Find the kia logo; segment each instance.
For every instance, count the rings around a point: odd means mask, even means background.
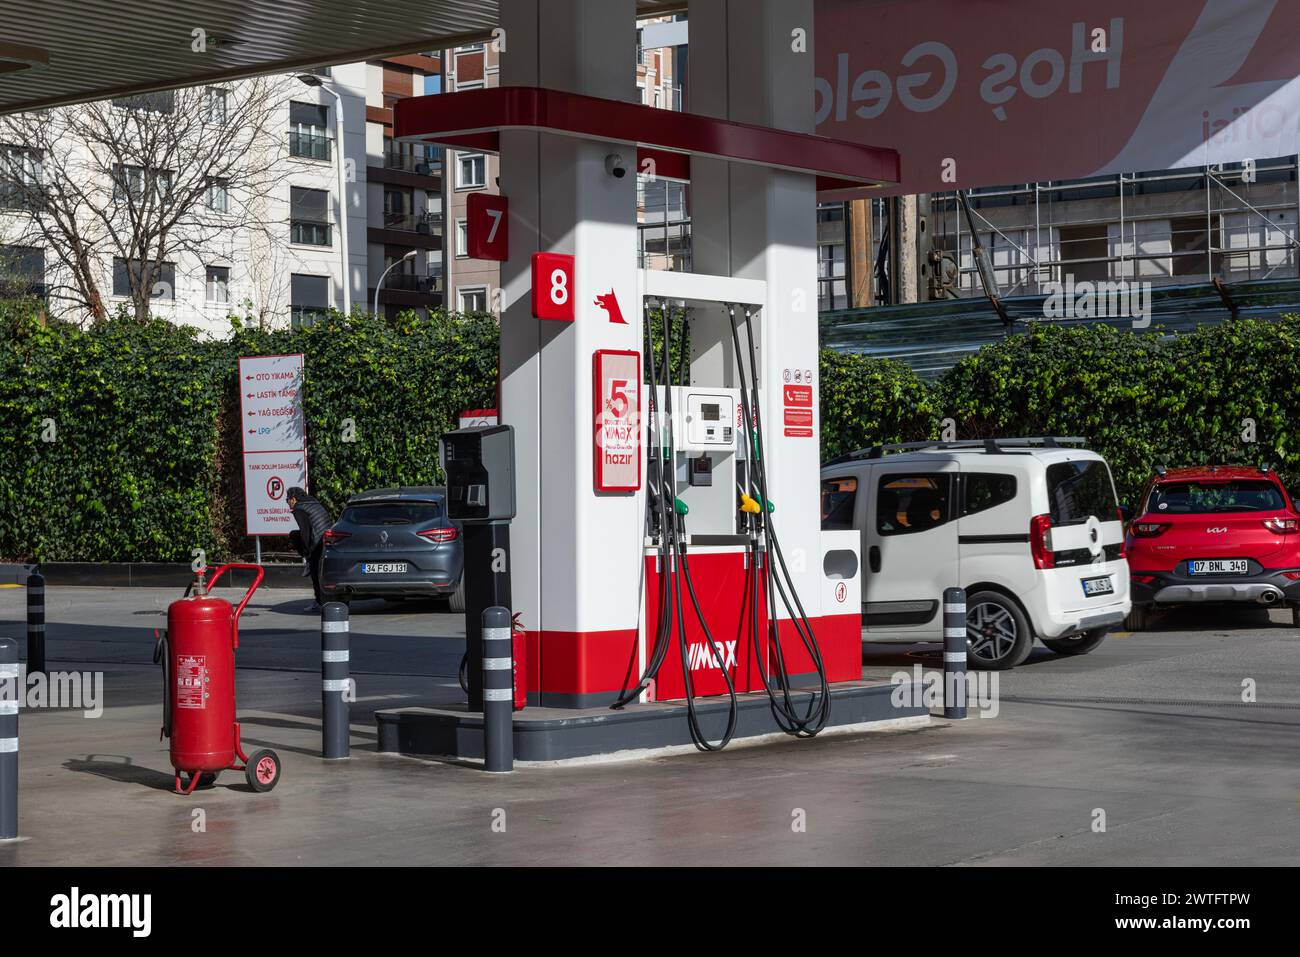
[[[1206,533],[1226,533],[1229,529],[1226,527],[1211,527],[1206,529]]]

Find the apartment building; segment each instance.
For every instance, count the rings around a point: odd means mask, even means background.
[[[458,311],[483,310],[499,312],[499,303],[493,303],[494,291],[500,286],[500,274],[497,262],[471,259],[468,255],[467,212],[469,196],[476,192],[499,193],[499,164],[495,156],[482,153],[448,150],[447,155],[447,201],[449,212],[449,252],[447,258],[447,279],[448,301]],[[467,45],[442,52],[446,67],[444,82],[447,93],[497,87],[499,83],[499,52],[491,42]]]
[[[467,257],[467,198],[476,191],[498,192],[496,156],[394,142],[394,104],[404,97],[495,87],[499,81],[499,56],[491,42],[341,65],[270,78],[266,108],[275,114],[249,151],[266,156],[260,178],[270,185],[242,208],[238,191],[214,184],[205,217],[228,220],[227,229],[194,229],[180,236],[153,292],[152,313],[211,335],[229,334],[231,313],[271,326],[311,324],[329,309],[377,309],[389,317],[405,309],[497,310],[498,264]],[[19,190],[7,177],[36,184],[66,166],[0,137],[0,295],[30,293],[45,297],[50,313],[74,320],[86,319],[87,307],[64,296],[76,283],[56,250],[44,248],[33,230]],[[652,268],[690,268],[688,185],[637,175],[642,265]],[[663,109],[682,109],[681,73],[685,56],[685,24],[665,17],[645,24],[646,44],[638,44],[635,77],[641,103]],[[131,270],[139,268],[104,245],[93,249],[108,313],[129,304]],[[97,163],[89,145],[75,142],[65,148],[85,153],[83,167],[99,177],[105,196],[116,190],[117,173]],[[175,96],[163,93],[121,108],[176,108]],[[244,81],[206,89],[206,102],[237,94]],[[158,169],[141,175],[165,185],[172,173]]]

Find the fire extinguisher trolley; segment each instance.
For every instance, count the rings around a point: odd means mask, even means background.
[[[257,564],[233,563],[220,566],[205,586],[202,571],[185,596],[169,605],[167,630],[161,638],[154,658],[164,666],[164,725],[160,736],[170,737],[170,759],[175,769],[175,792],[190,795],[199,784],[210,785],[221,770],[243,770],[250,787],[256,792],[269,792],[281,779],[281,761],[274,751],[264,748],[249,756],[242,750],[235,706],[235,650],[238,646],[238,618],[262,580],[264,570]],[[210,593],[222,575],[233,567],[254,570],[257,577],[236,607]],[[188,776],[188,784],[182,788],[182,772]]]

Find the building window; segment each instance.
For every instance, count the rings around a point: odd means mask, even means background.
[[[457,189],[482,188],[486,182],[486,157],[482,154],[463,154],[458,156],[457,171]]]
[[[291,325],[295,328],[312,324],[326,315],[329,307],[329,296],[330,278],[323,276],[292,274],[291,279]]]
[[[1109,265],[1107,261],[1109,253],[1108,224],[1103,223],[1060,227],[1059,234],[1061,269],[1063,276],[1073,276],[1075,281],[1106,281],[1109,277]]]
[[[207,205],[212,210],[219,213],[226,213],[230,212],[229,201],[228,180],[219,178],[209,179]]]
[[[18,146],[0,145],[0,208],[17,210],[32,209],[39,205],[42,176],[41,154],[33,150]]]
[[[331,232],[328,217],[329,191],[323,190],[291,187],[290,196],[291,242],[297,244],[321,246],[331,246]]]
[[[133,284],[138,286],[142,280],[143,272],[141,260],[126,260],[115,257],[113,273],[113,295],[119,297],[130,297]],[[165,263],[153,265],[151,276],[151,299],[172,300],[175,296],[175,263]]]
[[[327,106],[295,101],[289,104],[290,121],[289,146],[291,156],[327,161],[331,159],[331,141],[329,137],[329,110]]]
[[[229,276],[230,272],[229,267],[217,266],[208,266],[206,270],[206,300],[210,303],[228,303]]]
[[[455,223],[455,255],[458,257],[467,257],[467,220],[463,219],[458,219]]]
[[[228,92],[222,88],[210,87],[206,91],[206,119],[209,124],[218,125],[224,125],[227,121],[228,99]]]
[[[175,92],[168,90],[116,98],[111,101],[114,106],[127,110],[169,114],[173,112],[175,103]]]
[[[128,200],[138,203],[143,202],[148,195],[153,194],[157,200],[162,201],[169,197],[172,187],[173,175],[171,171],[119,164],[113,168],[114,190],[114,202],[121,203]]]
[[[45,296],[45,273],[44,250],[36,247],[12,246],[0,246],[0,297],[16,298],[28,295]]]
[[[818,271],[818,309],[822,311],[848,308],[845,263],[846,246],[842,243],[833,244],[818,244],[817,249]]]
[[[458,290],[458,311],[463,312],[487,312],[487,289],[483,286],[478,287],[463,287]]]

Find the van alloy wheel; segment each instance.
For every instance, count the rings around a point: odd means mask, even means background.
[[[982,591],[967,598],[967,646],[969,667],[982,670],[1001,670],[1015,667],[1028,658],[1033,646],[1033,634],[1023,613],[1014,601],[999,593],[991,591]]]
[[[994,603],[983,603],[968,610],[967,633],[970,653],[983,661],[993,661],[1005,657],[1015,644],[1018,636],[1015,622],[1008,610]]]

